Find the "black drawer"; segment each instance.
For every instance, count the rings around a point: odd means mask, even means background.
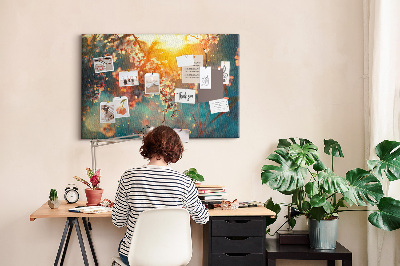
[[[266,263],[263,254],[231,254],[227,253],[229,254],[211,254],[211,265],[226,266],[250,266],[265,265]]]
[[[262,218],[258,219],[251,218],[245,219],[247,218],[241,219],[231,219],[228,218],[224,219],[217,219],[212,221],[211,235],[214,236],[265,236],[265,222]]]
[[[261,237],[212,237],[211,242],[211,253],[262,253],[265,251],[264,244],[265,238]]]

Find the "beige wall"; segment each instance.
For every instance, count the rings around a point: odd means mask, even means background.
[[[279,137],[307,137],[321,147],[324,138],[333,138],[341,142],[346,158],[337,161],[336,168],[341,175],[349,169],[363,166],[364,146],[363,99],[363,44],[362,1],[334,0],[280,1],[112,1],[2,0],[0,4],[0,49],[1,53],[0,80],[0,104],[2,111],[0,138],[2,151],[0,155],[0,199],[4,209],[0,221],[0,257],[3,265],[49,265],[53,263],[65,221],[61,219],[44,219],[29,222],[29,214],[46,201],[50,188],[56,188],[62,196],[66,184],[73,182],[72,175],[84,175],[84,170],[91,162],[89,142],[80,140],[80,33],[240,33],[241,69],[241,110],[239,139],[207,139],[193,140],[187,145],[184,158],[173,167],[180,171],[194,166],[204,174],[207,183],[225,185],[231,199],[264,201],[270,197],[282,202],[288,199],[262,185],[260,179],[260,170],[266,156],[273,151]],[[104,147],[98,151],[98,167],[102,169],[102,183],[107,198],[113,199],[119,177],[125,169],[145,163],[138,154],[140,141]],[[366,265],[366,214],[348,213],[340,216],[338,240],[354,253],[354,265]],[[112,256],[117,254],[116,247],[124,231],[114,227],[108,219],[91,219],[95,246],[101,265],[108,265]],[[193,226],[194,251],[191,265],[201,265],[201,226]],[[75,232],[64,265],[82,265]],[[294,265],[287,261],[279,265]],[[304,222],[300,222],[299,228],[305,227]],[[308,265],[304,262],[296,265]]]

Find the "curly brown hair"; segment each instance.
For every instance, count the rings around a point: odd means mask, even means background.
[[[140,149],[140,154],[145,158],[150,159],[154,157],[162,157],[166,163],[175,163],[182,158],[182,154],[184,150],[183,145],[179,136],[174,130],[167,126],[162,125],[155,128],[146,134],[143,140],[143,144]]]

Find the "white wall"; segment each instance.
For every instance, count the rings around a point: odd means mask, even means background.
[[[364,165],[363,81],[363,53],[362,0],[357,0],[227,1],[108,1],[2,0],[0,4],[0,49],[1,53],[0,78],[0,105],[3,113],[0,134],[1,151],[0,156],[0,197],[3,207],[3,214],[0,220],[0,256],[4,265],[48,265],[53,264],[65,221],[61,219],[40,219],[30,223],[29,215],[47,200],[50,188],[56,188],[60,194],[74,175],[85,176],[84,170],[91,162],[89,141],[80,140],[80,33],[240,33],[241,94],[240,139],[205,139],[193,140],[187,144],[183,159],[173,167],[180,171],[193,166],[203,173],[208,183],[225,185],[231,199],[264,201],[272,196],[277,201],[284,202],[286,198],[262,185],[260,179],[260,170],[266,156],[273,151],[278,139],[292,136],[308,138],[321,147],[324,138],[333,138],[341,142],[346,158],[337,161],[336,168],[343,175],[347,170]],[[125,169],[145,163],[138,153],[140,141],[102,147],[98,153],[98,167],[102,169],[102,184],[107,198],[113,199],[119,177]],[[338,240],[353,252],[354,265],[366,265],[366,213],[348,213],[340,216]],[[112,256],[117,254],[117,245],[124,231],[113,227],[109,219],[92,219],[95,248],[101,265],[108,265]],[[65,265],[81,265],[81,258],[75,232],[70,243]],[[201,226],[194,226],[194,253],[191,265],[201,265]],[[294,262],[286,261],[278,265],[294,265]],[[308,265],[305,261],[295,265]],[[300,222],[299,229],[305,224]]]

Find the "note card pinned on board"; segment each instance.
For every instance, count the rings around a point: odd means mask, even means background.
[[[211,89],[211,67],[200,67],[200,89]]]
[[[224,98],[223,99],[213,100],[214,101],[209,101],[211,114],[222,112],[229,112],[229,108],[228,99]]]
[[[211,79],[212,88],[210,89],[200,89],[198,90],[197,101],[200,102],[208,102],[212,100],[215,100],[223,98],[224,96],[223,73],[223,71],[215,68],[212,68],[211,72],[211,76],[212,80]]]
[[[181,75],[182,81],[182,83],[200,83],[200,67],[203,66],[203,56],[201,55],[194,55],[194,64],[195,65],[191,66],[182,67]]]
[[[221,63],[221,67],[223,71],[223,84],[229,84],[229,79],[230,65],[230,61],[222,61]]]
[[[194,56],[192,55],[181,55],[183,56],[176,57],[177,62],[177,66],[179,67],[192,66],[194,65]]]
[[[182,89],[176,88],[175,91],[175,102],[182,103],[196,104],[195,103],[195,92],[197,91],[190,89]]]

